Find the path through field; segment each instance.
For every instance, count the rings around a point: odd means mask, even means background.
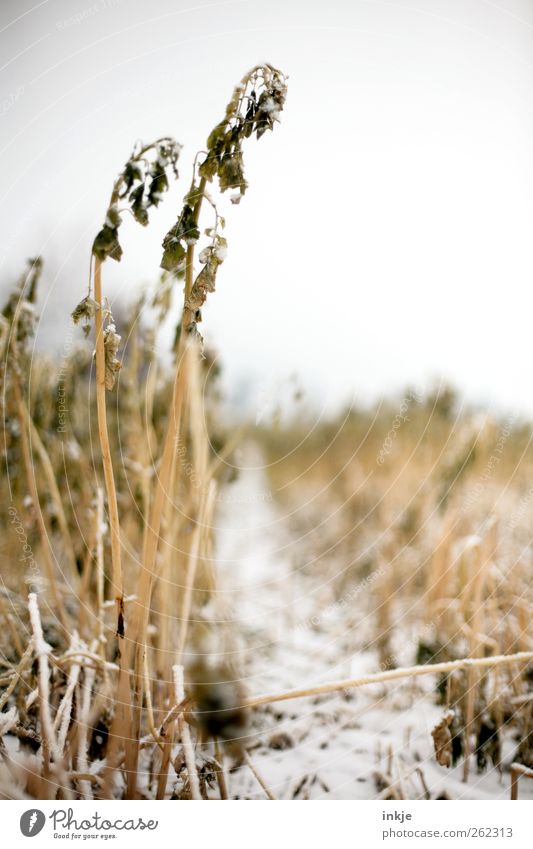
[[[468,784],[462,782],[462,764],[451,771],[435,763],[431,731],[442,715],[443,709],[434,704],[432,676],[372,686],[347,693],[282,702],[254,711],[250,753],[257,769],[276,798],[370,799],[379,797],[381,776],[391,775],[405,798],[438,798],[444,791],[451,798],[509,798],[510,776],[505,766],[502,775],[492,768],[479,776],[473,761]],[[353,610],[325,610],[320,587],[301,566],[298,555],[299,541],[291,539],[289,518],[283,515],[270,488],[258,449],[249,443],[239,478],[220,494],[217,553],[221,598],[234,623],[249,696],[342,679],[380,670],[376,651],[360,651],[365,635],[352,625],[357,622],[356,599],[351,602]],[[243,798],[264,798],[264,794],[250,770],[244,767],[230,776],[231,795]],[[413,651],[407,640],[403,656],[401,642],[396,651],[403,666],[413,664]],[[511,761],[516,743],[506,739],[503,748],[504,766]],[[533,798],[533,782],[521,781],[520,798]]]

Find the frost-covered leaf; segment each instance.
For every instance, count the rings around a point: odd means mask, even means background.
[[[106,215],[105,223],[93,243],[93,254],[103,261],[108,257],[120,261],[122,253],[118,238],[118,229],[122,221],[119,205],[119,201],[126,201],[136,221],[145,227],[149,222],[149,208],[158,206],[169,186],[168,172],[172,171],[178,177],[177,164],[181,146],[169,137],[135,150],[115,182],[111,200]]]
[[[283,109],[287,90],[286,82],[282,73],[269,65],[255,67],[235,89],[232,98],[227,106],[225,118],[211,131],[207,141],[207,154],[199,169],[200,175],[209,181],[218,175],[221,192],[231,188],[238,188],[242,196],[247,188],[242,155],[242,142],[255,132],[257,138],[261,137],[268,129],[272,130]],[[239,201],[232,196],[233,204]]]
[[[186,253],[185,249],[177,237],[173,236],[168,236],[163,243],[164,251],[161,263],[161,268],[170,272],[178,272],[181,268],[184,262]]]
[[[118,230],[107,225],[104,226],[97,235],[94,241],[92,251],[94,255],[103,261],[108,257],[120,262],[122,255],[122,249],[118,240]]]
[[[144,185],[142,183],[130,193],[129,199],[131,207],[131,210],[137,222],[144,226],[148,225],[148,217],[147,204],[144,197],[145,189]]]
[[[182,265],[185,259],[187,245],[196,243],[200,236],[200,231],[194,217],[194,212],[192,207],[186,203],[178,220],[174,226],[168,232],[163,241],[164,252],[161,262],[161,267],[166,270],[179,273],[183,270]]]
[[[91,322],[95,315],[98,308],[97,302],[88,296],[83,299],[79,303],[71,313],[72,320],[76,324],[83,322],[83,330],[86,336],[89,332]]]

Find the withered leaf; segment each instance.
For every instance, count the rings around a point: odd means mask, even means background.
[[[121,363],[116,356],[121,339],[121,336],[116,333],[116,329],[114,324],[109,324],[104,332],[105,368],[105,385],[107,390],[112,390],[115,384],[116,376],[121,367]]]
[[[101,260],[105,260],[108,257],[120,262],[122,255],[122,249],[118,240],[118,232],[117,228],[111,227],[105,224],[97,235],[94,241],[92,250],[93,254]]]
[[[442,718],[432,731],[432,735],[434,743],[436,759],[439,764],[450,768],[452,761],[452,735],[450,730],[450,726],[455,716],[454,710],[449,710],[444,713]]]

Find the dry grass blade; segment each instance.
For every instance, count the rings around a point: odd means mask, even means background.
[[[439,674],[461,669],[484,668],[492,668],[502,665],[527,662],[533,660],[533,652],[522,652],[512,655],[508,655],[477,658],[467,658],[447,662],[390,670],[356,678],[273,694],[247,698],[244,703],[245,707],[250,708],[282,701],[320,695],[348,690],[372,684],[422,676],[430,674]]]

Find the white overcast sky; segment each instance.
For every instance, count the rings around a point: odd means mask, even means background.
[[[352,0],[236,0],[200,3],[195,0],[46,0],[36,3],[3,1],[0,8],[1,284],[5,287],[28,255],[43,254],[48,267],[41,339],[59,341],[65,317],[85,291],[91,241],[101,223],[113,178],[135,142],[170,133],[183,143],[180,185],[166,199],[147,232],[129,221],[123,228],[124,262],[106,265],[106,283],[125,297],[157,276],[161,239],[172,222],[190,177],[190,161],[221,114],[234,84],[252,64],[267,60],[289,74],[289,96],[280,127],[245,150],[249,191],[240,206],[227,209],[229,255],[204,314],[204,336],[218,351],[230,385],[269,395],[295,374],[312,397],[332,403],[350,397],[371,400],[414,382],[423,386],[433,379],[450,379],[472,400],[533,413],[533,3],[529,0]]]

